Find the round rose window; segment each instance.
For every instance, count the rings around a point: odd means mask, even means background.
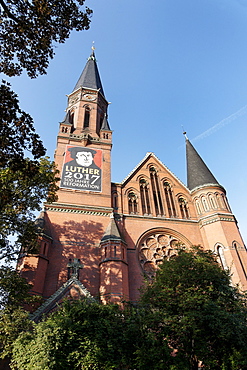
[[[157,233],[149,234],[146,238],[142,239],[141,243],[139,247],[139,260],[142,268],[145,274],[152,277],[157,269],[159,263],[161,263],[164,258],[169,259],[176,255],[179,248],[185,248],[185,244],[178,238],[168,233],[158,232]]]

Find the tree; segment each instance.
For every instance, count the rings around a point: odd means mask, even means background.
[[[167,339],[169,345],[173,350],[174,369],[197,369],[200,361],[203,365],[203,369],[247,369],[246,355],[247,333],[247,320],[246,298],[231,284],[229,272],[222,270],[212,253],[203,251],[198,246],[189,251],[180,250],[177,256],[163,262],[158,270],[154,281],[147,283],[143,291],[141,300],[142,304],[146,305],[147,313],[146,319],[150,329]]]
[[[55,193],[56,189],[57,173],[53,163],[43,157],[46,151],[39,137],[35,132],[32,117],[20,109],[17,95],[10,89],[10,85],[3,81],[0,87],[1,100],[0,105],[0,128],[1,132],[0,143],[1,150],[0,157],[0,259],[12,259],[18,250],[23,247],[28,251],[35,250],[37,245],[36,228],[34,221],[34,211],[40,210],[40,203],[48,197],[48,201],[56,200]],[[45,73],[50,60],[54,57],[54,49],[57,43],[64,43],[72,30],[81,30],[89,28],[92,11],[88,7],[84,7],[84,0],[7,0],[0,0],[0,71],[8,76],[20,75],[24,69],[31,78]],[[10,242],[10,236],[15,236],[16,242]],[[26,157],[28,151],[31,158]]]
[[[0,259],[11,259],[16,257],[16,253],[23,247],[27,251],[34,250],[37,245],[37,228],[34,221],[34,212],[40,209],[42,201],[47,198],[48,202],[56,200],[57,180],[57,171],[53,163],[46,158],[42,157],[45,153],[45,149],[39,137],[35,132],[32,118],[20,109],[17,95],[11,91],[8,83],[4,83],[0,87],[1,102],[0,103],[0,128],[1,132],[0,143],[1,150],[0,161]],[[25,157],[26,152],[30,152],[33,159]],[[11,236],[15,237],[15,242],[10,241]]]
[[[21,370],[28,369],[32,370],[73,369],[102,369],[106,370],[115,369],[129,369],[133,363],[133,356],[138,340],[138,333],[135,321],[131,321],[130,316],[117,305],[110,304],[106,305],[102,305],[96,302],[81,300],[75,301],[65,301],[60,309],[45,320],[36,325],[33,332],[22,333],[17,340],[14,345],[12,364],[12,368]]]
[[[45,74],[50,59],[54,57],[54,51],[55,43],[64,43],[69,36],[72,30],[80,31],[89,28],[90,22],[90,16],[92,12],[88,7],[83,7],[85,0],[7,0],[0,0],[0,71],[9,76],[20,75],[24,68],[32,79],[39,74]]]
[[[12,353],[13,343],[17,338],[21,332],[30,331],[34,324],[28,318],[29,313],[23,309],[23,304],[28,304],[29,307],[33,306],[35,307],[41,302],[41,298],[37,296],[32,296],[28,294],[31,287],[24,278],[22,278],[16,270],[8,267],[1,267],[0,270],[0,358],[2,359],[11,357]]]

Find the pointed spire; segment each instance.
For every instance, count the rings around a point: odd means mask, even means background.
[[[106,115],[105,113],[104,116],[104,117],[102,125],[101,130],[111,131],[110,128]]]
[[[186,148],[187,170],[187,185],[190,190],[194,189],[194,188],[208,184],[220,185],[216,179],[211,172],[205,163],[199,155],[193,146],[190,142],[186,136]]]
[[[121,235],[120,234],[118,227],[114,218],[114,216],[112,213],[110,220],[110,222],[107,228],[103,237],[102,236],[101,242],[108,241],[121,241],[125,243],[125,242]]]
[[[80,77],[75,86],[73,90],[74,91],[81,87],[87,88],[91,88],[97,90],[99,90],[104,97],[104,95],[103,86],[102,86],[100,77],[97,65],[94,51],[94,47],[92,47],[92,52]]]
[[[68,110],[65,116],[63,121],[61,123],[69,125],[71,125],[70,111]]]

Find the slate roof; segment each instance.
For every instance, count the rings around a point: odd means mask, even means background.
[[[101,242],[108,241],[108,240],[115,241],[121,241],[125,243],[126,243],[122,236],[121,235],[113,215],[111,215],[110,222],[101,240]]]
[[[61,123],[69,125],[71,125],[70,118],[70,111],[67,111],[66,115],[65,115],[64,119]]]
[[[199,187],[207,184],[220,185],[209,169],[205,163],[195,149],[188,139],[186,137],[186,149],[187,171],[187,187],[191,190],[197,187]]]
[[[103,86],[102,85],[97,65],[95,56],[94,51],[93,51],[89,58],[83,71],[73,90],[74,91],[81,87],[87,88],[91,88],[97,90],[99,89],[102,95],[104,96]]]
[[[90,293],[84,286],[77,278],[73,276],[66,282],[51,296],[39,307],[36,311],[29,315],[29,318],[34,321],[37,322],[41,319],[44,314],[47,314],[55,309],[59,303],[66,295],[72,287],[76,288],[76,289],[81,297],[84,297],[92,301],[94,301],[93,297]]]
[[[110,128],[106,115],[105,113],[102,125],[101,130],[110,131],[111,131]]]

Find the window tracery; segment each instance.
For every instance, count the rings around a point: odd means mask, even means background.
[[[164,258],[169,259],[178,254],[177,253],[179,248],[185,248],[185,245],[179,238],[172,235],[168,232],[155,232],[152,234],[147,236],[141,243],[139,250],[139,258],[140,264],[144,272],[147,276],[151,278],[153,277],[158,266]]]
[[[163,184],[164,188],[166,203],[168,212],[168,216],[171,217],[176,217],[176,213],[175,204],[174,200],[171,186],[169,182],[167,181],[166,180]]]
[[[186,199],[184,197],[180,196],[178,199],[179,205],[181,216],[184,219],[188,219],[189,217],[188,205]]]
[[[163,206],[160,192],[159,181],[158,177],[157,172],[154,166],[151,166],[149,170],[150,171],[150,175],[152,191],[154,203],[154,207],[156,215],[156,216],[165,214],[164,213]]]
[[[136,194],[132,191],[128,193],[128,208],[129,214],[136,214],[138,213],[137,202],[137,198]]]
[[[140,181],[140,193],[142,209],[142,213],[143,215],[147,214],[151,214],[151,210],[149,196],[148,182],[143,178],[141,178]]]

